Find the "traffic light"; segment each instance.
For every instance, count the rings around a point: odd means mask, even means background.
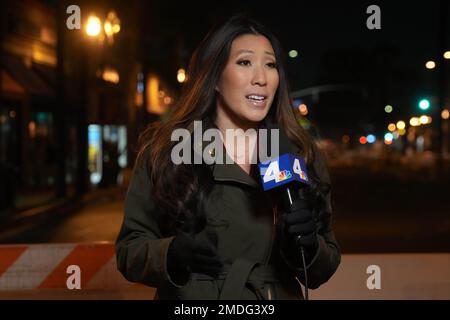
[[[422,110],[428,110],[430,107],[430,101],[427,99],[421,99],[419,102],[419,108]]]

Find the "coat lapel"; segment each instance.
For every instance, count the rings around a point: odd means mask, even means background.
[[[259,185],[255,179],[249,175],[238,165],[230,158],[223,144],[221,144],[222,149],[222,153],[225,158],[224,160],[217,163],[215,162],[209,166],[212,171],[213,176],[215,181],[226,181],[235,182],[247,185],[253,187],[258,187]],[[213,128],[218,129],[210,118],[206,118],[203,122],[203,132],[208,129]],[[210,148],[211,149],[206,151],[210,154],[215,153],[217,157],[219,153],[213,148],[209,146],[210,141],[203,141],[202,151],[206,148]]]

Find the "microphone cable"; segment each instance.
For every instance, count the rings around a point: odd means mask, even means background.
[[[302,260],[304,273],[304,279],[305,293],[304,298],[305,296],[305,300],[309,300],[308,293],[308,280],[306,264],[305,254],[303,246],[298,246],[297,242],[301,235],[299,235],[298,237],[297,235],[296,243],[297,247],[300,247],[300,252]],[[288,201],[291,206],[293,203],[293,202],[290,190],[291,189],[287,188]]]
[[[300,250],[302,258],[303,265],[304,271],[304,277],[305,295],[305,300],[309,300],[308,293],[308,280],[306,266],[304,250],[303,246],[300,246]]]

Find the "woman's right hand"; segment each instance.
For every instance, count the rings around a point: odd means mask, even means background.
[[[169,247],[167,255],[167,267],[170,277],[176,282],[183,283],[187,281],[191,272],[196,273],[202,273],[214,277],[222,271],[223,263],[217,253],[217,250],[209,243],[203,240],[197,240],[193,238],[185,233],[179,233],[172,241]]]

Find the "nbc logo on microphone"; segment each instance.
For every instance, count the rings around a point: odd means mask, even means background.
[[[287,179],[290,179],[292,176],[291,172],[288,170],[283,170],[282,172],[281,170],[278,176],[277,182],[283,181]]]

